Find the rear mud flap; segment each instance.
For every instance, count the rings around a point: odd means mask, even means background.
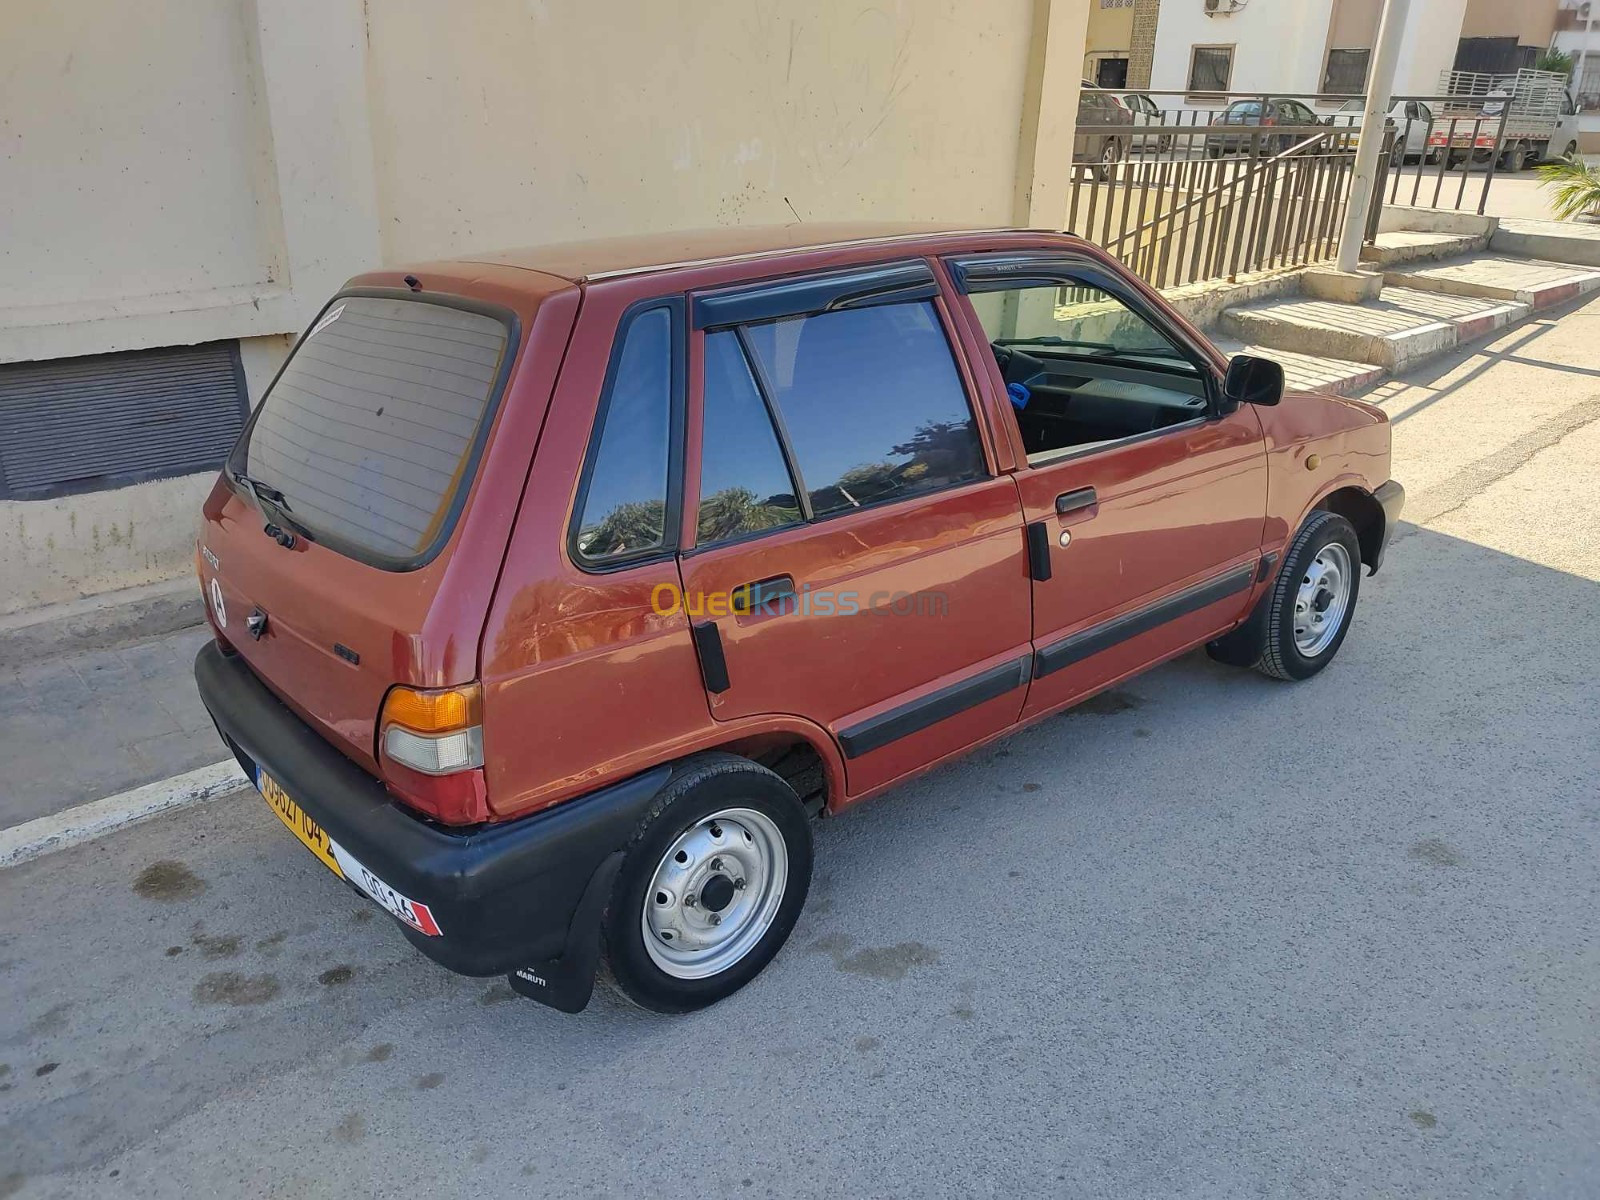
[[[570,924],[563,953],[557,958],[540,960],[506,975],[510,988],[523,996],[564,1012],[575,1013],[583,1011],[591,998],[599,961],[601,920],[623,857],[622,851],[613,853],[596,869],[581,898]]]

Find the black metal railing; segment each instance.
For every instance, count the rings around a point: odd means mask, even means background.
[[[1350,134],[1322,124],[1223,125],[1190,121],[1132,127],[1122,122],[1078,126],[1065,228],[1103,247],[1156,287],[1167,288],[1276,268],[1305,265],[1335,256],[1355,153]]]
[[[1325,260],[1335,255],[1366,105],[1361,97],[1315,93],[1197,93],[1117,90],[1115,106],[1086,99],[1079,110],[1065,228],[1107,248],[1160,288]],[[1539,152],[1561,151],[1530,136],[1525,103],[1512,97],[1458,92],[1390,98],[1365,240],[1376,237],[1383,203],[1486,211],[1490,186],[1499,170],[1517,169]]]

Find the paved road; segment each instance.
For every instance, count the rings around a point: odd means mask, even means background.
[[[228,757],[192,684],[193,659],[210,636],[208,628],[200,625],[128,643],[54,657],[13,668],[0,666],[0,830],[206,765]]]
[[[1355,629],[1336,665],[1309,685],[1280,685],[1190,656],[1082,708],[819,828],[819,879],[791,946],[756,984],[709,1013],[663,1020],[602,995],[585,1015],[566,1017],[430,967],[301,850],[257,799],[241,796],[0,874],[0,1196],[996,1195],[1149,1196],[1593,1195],[1600,1175],[1599,789],[1600,617],[1600,302],[1384,388],[1416,520],[1363,593]]]

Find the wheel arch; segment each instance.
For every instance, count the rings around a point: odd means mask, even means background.
[[[1302,519],[1301,525],[1311,513],[1319,510],[1332,512],[1346,518],[1356,530],[1362,563],[1368,567],[1370,574],[1381,560],[1385,537],[1385,515],[1382,507],[1370,491],[1357,484],[1347,483],[1328,492],[1315,501]]]
[[[719,730],[684,755],[716,751],[740,755],[772,770],[792,786],[810,814],[817,815],[823,811],[836,811],[846,800],[844,764],[839,749],[825,730],[797,718],[779,716],[747,720]]]

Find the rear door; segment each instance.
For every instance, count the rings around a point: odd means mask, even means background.
[[[701,652],[711,712],[721,722],[772,713],[796,714],[826,728],[843,748],[851,794],[860,793],[1009,726],[1024,697],[1031,628],[1021,516],[1013,482],[996,474],[973,408],[971,382],[950,344],[945,306],[927,264],[921,261],[729,290],[695,297],[691,428],[702,432],[692,450],[681,596]]]
[[[1255,585],[1266,504],[1266,466],[1261,424],[1252,408],[1221,412],[1214,368],[1158,311],[1108,270],[1064,257],[975,256],[953,263],[977,322],[1002,354],[1020,351],[1037,359],[1038,369],[1010,363],[1007,378],[1025,373],[1034,392],[1015,418],[1027,462],[1015,477],[1038,556],[1033,566],[1033,632],[1037,656],[1024,718],[1086,694],[1210,636],[1240,617]]]

